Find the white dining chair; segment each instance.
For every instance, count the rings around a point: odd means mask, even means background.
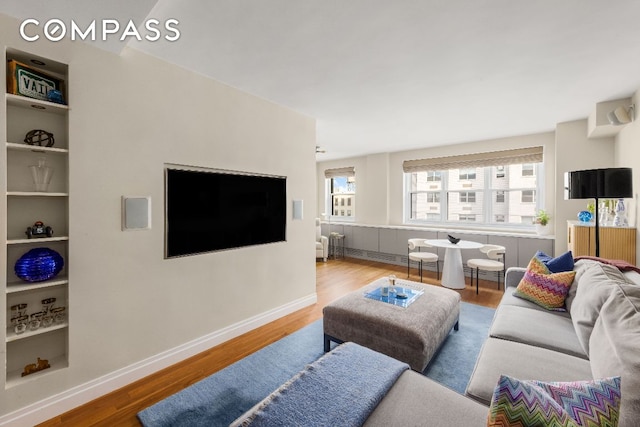
[[[424,252],[420,250],[423,248],[432,248],[432,246],[426,243],[424,239],[412,238],[408,240],[408,247],[407,270],[407,279],[410,275],[410,262],[415,261],[419,263],[419,267],[420,281],[423,282],[423,263],[436,263],[437,278],[439,281],[439,256],[435,253],[426,251]]]
[[[482,253],[486,254],[487,258],[468,259],[467,265],[471,270],[471,285],[473,288],[473,283],[474,269],[476,273],[476,294],[478,294],[479,284],[479,270],[498,272],[498,291],[500,288],[500,275],[505,273],[505,259],[506,249],[504,246],[487,244],[483,246],[479,249]]]

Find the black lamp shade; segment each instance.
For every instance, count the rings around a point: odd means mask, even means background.
[[[596,169],[568,172],[565,176],[565,199],[615,198],[629,198],[633,196],[632,191],[632,168],[608,168],[606,169]]]

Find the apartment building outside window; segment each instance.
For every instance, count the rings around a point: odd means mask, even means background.
[[[331,216],[346,219],[354,219],[356,211],[355,208],[356,183],[355,172],[354,168],[341,168],[339,169],[330,169],[325,171],[326,183],[326,206],[330,208],[329,212]]]
[[[442,162],[448,169],[428,170],[431,163],[437,163],[437,159],[406,161],[403,165],[405,172],[405,222],[410,223],[421,223],[450,224],[471,222],[479,226],[510,227],[533,227],[531,221],[537,210],[541,208],[538,203],[543,186],[542,146],[530,149],[516,149],[503,152],[508,156],[512,151],[525,160],[520,163],[509,157],[503,165],[494,161],[484,162],[493,164],[474,167],[453,167],[464,162],[456,155],[450,163]],[[433,177],[440,177],[437,182]],[[532,156],[527,150],[534,152]],[[524,156],[519,155],[524,151]]]
[[[476,168],[467,168],[463,169],[459,169],[459,179],[462,180],[475,180],[476,178]]]

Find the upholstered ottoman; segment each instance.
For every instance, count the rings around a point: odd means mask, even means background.
[[[457,330],[460,310],[460,295],[452,290],[405,280],[396,280],[396,288],[402,288],[409,298],[405,300],[381,297],[379,289],[389,283],[386,277],[376,281],[333,302],[323,309],[323,319],[325,343],[325,351],[329,351],[331,340],[338,343],[350,341],[372,349],[409,364],[413,370],[422,372],[429,362],[452,328]]]

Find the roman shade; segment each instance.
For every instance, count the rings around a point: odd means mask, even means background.
[[[495,166],[501,166],[513,164],[530,163],[538,163],[543,161],[543,146],[533,147],[499,151],[479,153],[423,159],[409,160],[403,162],[403,169],[405,173],[471,168]]]
[[[355,168],[353,167],[342,167],[344,168],[339,168],[329,169],[325,170],[325,178],[346,177],[355,177]]]

